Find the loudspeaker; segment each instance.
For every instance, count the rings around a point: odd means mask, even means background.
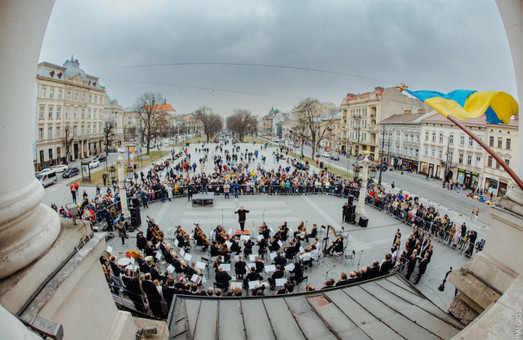
[[[368,226],[368,218],[364,216],[361,216],[359,222],[360,227],[365,228]]]
[[[349,205],[353,205],[354,199],[354,195],[350,194],[348,196],[348,203]]]
[[[137,227],[141,225],[141,220],[140,209],[138,208],[132,208],[130,209],[131,219],[131,225],[135,227]]]

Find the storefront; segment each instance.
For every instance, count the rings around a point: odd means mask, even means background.
[[[477,188],[479,179],[479,173],[475,172],[472,172],[464,169],[458,169],[457,180],[458,183],[465,189],[473,189]]]

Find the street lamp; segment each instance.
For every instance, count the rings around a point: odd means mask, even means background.
[[[117,161],[118,167],[118,180],[119,194],[122,210],[122,212],[126,218],[129,216],[128,204],[127,199],[125,182],[124,171],[124,161],[120,155]],[[131,170],[132,172],[132,167]]]
[[[356,158],[359,159],[360,145],[360,136],[361,118],[361,113],[355,113],[354,115],[354,119],[357,124],[358,131],[357,136],[357,143],[356,154]]]
[[[364,207],[368,180],[368,173],[369,167],[372,163],[368,158],[368,154],[366,154],[361,162],[363,166],[362,180],[361,182],[359,194],[358,203],[356,211],[356,222],[359,223],[361,217],[365,215]]]
[[[129,165],[128,164],[126,171],[128,180],[132,180],[134,176],[133,167],[132,167]]]

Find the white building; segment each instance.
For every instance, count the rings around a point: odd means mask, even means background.
[[[36,169],[66,161],[86,158],[104,150],[103,121],[104,109],[106,102],[106,90],[99,82],[99,78],[85,73],[79,66],[78,60],[70,58],[61,66],[45,62],[39,63],[36,79],[37,94],[36,98],[35,147],[34,163]]]

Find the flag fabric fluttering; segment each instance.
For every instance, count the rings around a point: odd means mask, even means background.
[[[471,90],[456,90],[446,94],[441,92],[431,91],[413,91],[404,89],[410,94],[422,101],[446,117],[451,116],[461,120],[480,117],[485,113],[487,122],[493,124],[497,124],[501,123],[508,124],[512,116],[518,114],[518,103],[511,95],[501,91],[479,92]]]

